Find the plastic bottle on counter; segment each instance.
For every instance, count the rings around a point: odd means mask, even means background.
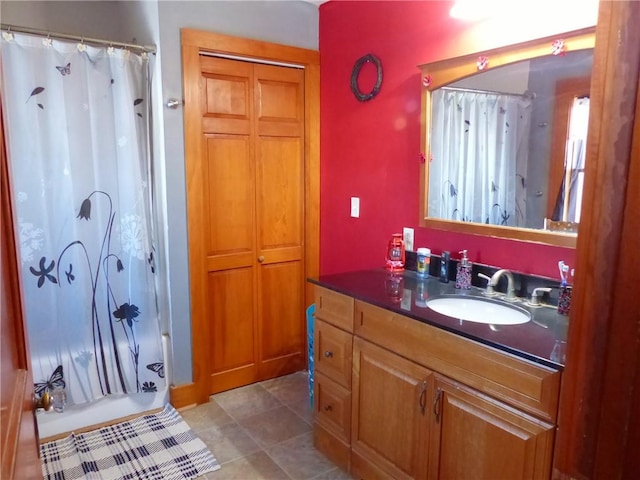
[[[430,257],[431,253],[429,248],[422,247],[417,249],[417,257],[416,270],[418,276],[424,278],[429,276],[430,261]]]
[[[441,255],[440,268],[440,282],[447,283],[449,282],[449,269],[450,251],[443,251]]]

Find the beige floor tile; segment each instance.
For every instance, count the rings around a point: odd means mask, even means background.
[[[309,432],[269,447],[266,451],[273,460],[295,480],[305,480],[334,469],[335,465],[317,450],[313,447],[313,432]]]
[[[312,480],[351,480],[352,478],[348,473],[344,471],[337,467],[327,472],[321,474],[313,478]]]
[[[223,407],[226,412],[237,420],[262,412],[273,409],[281,405],[279,400],[258,384],[251,385],[220,393],[213,396],[214,400]]]
[[[228,462],[259,451],[262,448],[235,422],[218,427],[214,427],[197,432],[198,437],[207,445],[220,464]]]
[[[308,385],[308,377],[306,371],[300,371],[292,374],[261,382],[261,385],[282,402],[286,404],[293,404],[297,403],[304,398],[308,399],[309,394]]]
[[[294,413],[286,406],[281,407],[244,418],[238,422],[262,447],[267,447],[311,431],[311,426]]]
[[[205,404],[201,404],[196,407],[184,410],[179,412],[182,417],[192,429],[196,432],[216,426],[221,426],[230,423],[234,421],[216,401],[212,400]]]
[[[209,480],[289,480],[289,477],[265,452],[261,451],[249,456],[238,459],[222,465],[220,469],[215,472],[206,474]]]
[[[303,396],[295,402],[286,405],[291,409],[311,426],[313,423],[313,411],[310,405],[309,399],[307,396]]]
[[[249,480],[271,479],[278,480],[351,480],[350,476],[338,468],[313,447],[313,437],[312,432],[313,416],[308,397],[308,379],[306,370],[300,372],[214,395],[208,404],[180,412],[183,417],[210,449],[222,467],[219,471],[208,473],[197,480],[224,480],[228,479]]]

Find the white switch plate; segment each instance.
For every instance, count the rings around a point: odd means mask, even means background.
[[[359,218],[360,205],[360,201],[359,197],[351,197],[351,217],[358,218]]]
[[[412,228],[404,227],[403,230],[403,239],[405,246],[405,250],[408,251],[414,251],[414,229]]]

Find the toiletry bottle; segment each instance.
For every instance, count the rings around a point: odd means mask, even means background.
[[[564,261],[560,261],[558,264],[560,272],[561,281],[558,301],[558,305],[557,310],[559,314],[567,316],[569,315],[571,307],[572,290],[572,286],[568,285],[568,280],[567,280],[570,268],[569,265],[565,264]],[[573,270],[572,273],[573,276]]]
[[[444,283],[449,283],[449,267],[450,251],[443,251],[441,255],[440,270],[440,281]]]
[[[463,250],[458,253],[462,253],[462,257],[457,266],[456,277],[456,281],[455,288],[459,289],[463,289],[467,290],[471,288],[471,277],[472,267],[471,263],[468,259],[467,254],[467,250]]]
[[[417,258],[416,269],[418,277],[424,278],[429,276],[430,260],[430,249],[422,247],[417,249]]]

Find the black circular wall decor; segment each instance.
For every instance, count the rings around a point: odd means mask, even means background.
[[[373,99],[379,92],[382,82],[382,68],[380,60],[375,56],[371,54],[368,54],[358,59],[354,65],[351,77],[351,90],[358,101],[363,102]],[[372,90],[368,93],[361,92],[358,85],[358,78],[361,68],[366,63],[371,63],[375,66],[377,73],[377,77],[376,82]]]

